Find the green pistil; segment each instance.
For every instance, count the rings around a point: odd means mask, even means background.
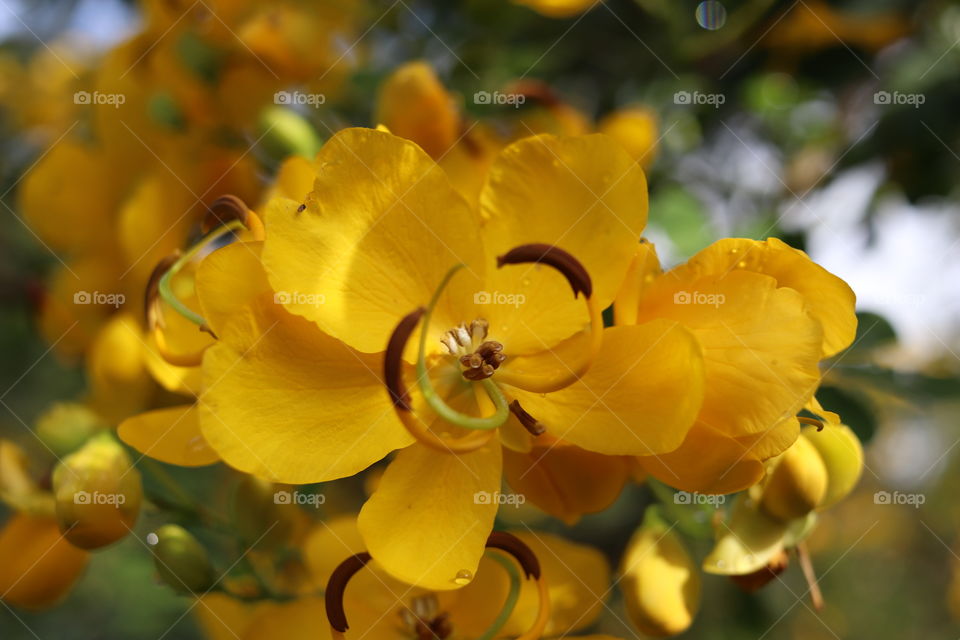
[[[437,392],[430,381],[425,361],[426,343],[430,319],[441,294],[455,273],[466,265],[458,264],[449,270],[434,293],[426,309],[422,320],[419,349],[416,368],[418,379],[418,386],[427,404],[440,416],[445,420],[460,427],[485,430],[498,428],[504,424],[509,416],[509,406],[504,395],[490,379],[482,379],[481,384],[495,406],[496,412],[488,417],[480,417],[470,416],[459,412],[447,405]]]

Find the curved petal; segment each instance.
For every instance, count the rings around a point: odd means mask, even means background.
[[[562,520],[569,525],[574,524],[582,515],[601,511],[613,503],[630,477],[629,463],[626,458],[598,454],[552,438],[544,434],[538,438],[534,447],[527,453],[504,450],[504,469],[507,482],[516,493],[524,495],[529,501],[547,513]]]
[[[602,348],[593,365],[580,381],[562,390],[544,395],[511,389],[526,411],[542,423],[550,434],[587,450],[613,455],[649,455],[673,450],[679,446],[695,419],[704,395],[704,366],[700,348],[692,334],[679,324],[666,320],[655,320],[645,324],[605,329]]]
[[[146,345],[142,336],[142,329],[132,313],[122,311],[112,316],[100,331],[90,347],[86,363],[87,376],[90,382],[90,406],[108,421],[114,423],[145,408],[154,388],[145,364]]]
[[[377,122],[384,125],[394,134],[414,142],[435,159],[441,157],[457,140],[461,123],[460,116],[453,99],[439,80],[431,66],[422,60],[404,64],[391,73],[382,86],[378,97]]]
[[[432,345],[438,345],[442,331],[474,318],[461,312],[483,282],[483,252],[476,217],[450,185],[443,171],[415,144],[382,131],[350,128],[337,134],[325,144],[316,161],[319,167],[316,183],[301,212],[297,202],[276,199],[266,209],[267,236],[262,257],[272,286],[290,311],[317,323],[324,331],[364,353],[383,351],[393,329],[405,314],[427,303],[449,268],[461,262],[469,267],[452,281],[434,312]]]
[[[57,522],[54,518],[17,513],[0,530],[0,596],[4,602],[26,609],[42,609],[53,605],[67,593],[79,577],[86,565],[89,556],[87,552],[73,546],[61,535]]]
[[[818,386],[822,335],[820,325],[808,314],[803,297],[794,289],[780,288],[772,277],[747,271],[734,271],[714,276],[698,276],[691,270],[679,269],[668,272],[654,282],[642,300],[638,321],[654,318],[669,318],[681,323],[695,335],[703,350],[707,382],[703,405],[698,420],[721,433],[734,437],[763,432],[785,419],[794,416],[807,402]]]
[[[126,419],[118,426],[118,435],[122,441],[143,454],[169,464],[189,467],[209,465],[219,461],[220,457],[208,444],[201,433],[195,404],[190,404],[146,412]]]
[[[411,444],[412,440],[396,416],[380,377],[381,356],[362,354],[319,331],[314,324],[288,313],[270,297],[261,296],[241,315],[235,318],[226,334],[204,354],[204,392],[200,399],[200,423],[203,436],[227,463],[243,471],[278,482],[301,483],[325,481],[353,475],[398,448]]]
[[[497,510],[496,501],[491,497],[500,489],[501,447],[495,439],[490,444],[468,455],[439,454],[418,444],[399,452],[384,474],[377,489],[361,510],[358,520],[359,528],[371,554],[388,573],[407,583],[439,591],[455,589],[464,585],[457,578],[469,580],[475,575]]]
[[[699,422],[691,429],[683,443],[677,450],[656,456],[643,457],[639,459],[642,466],[649,473],[666,484],[682,490],[707,494],[726,494],[746,489],[762,479],[765,473],[764,461],[785,451],[796,439],[799,434],[799,424],[795,418],[788,418],[769,431],[733,439]]]
[[[494,162],[480,197],[480,211],[484,221],[481,235],[492,265],[494,258],[520,245],[532,243],[553,244],[570,253],[584,265],[591,277],[594,294],[601,309],[611,304],[635,253],[637,242],[647,222],[647,184],[642,170],[614,140],[602,135],[563,137],[542,135],[521,140],[507,147]],[[501,268],[489,274],[487,288],[493,302],[484,309],[498,341],[504,343],[506,353],[524,354],[548,348],[585,327],[588,318],[582,301],[575,299],[566,280],[555,270],[537,265],[518,265]],[[496,293],[514,297],[520,304],[496,304]]]
[[[224,337],[231,320],[242,316],[242,310],[256,298],[265,294],[272,293],[261,262],[262,242],[237,242],[221,248],[205,257],[196,270],[196,289],[205,322],[217,336]]]
[[[806,253],[793,248],[776,238],[759,241],[742,238],[727,238],[717,242],[698,253],[678,271],[691,271],[699,275],[719,275],[735,269],[761,273],[774,277],[779,287],[788,287],[799,291],[805,298],[809,312],[823,327],[822,357],[829,357],[848,347],[855,337],[857,322],[855,314],[855,294],[845,282],[811,260]]]

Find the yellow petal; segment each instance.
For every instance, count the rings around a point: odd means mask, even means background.
[[[507,482],[513,490],[547,513],[562,520],[569,525],[575,523],[582,515],[601,511],[613,503],[628,480],[630,472],[627,459],[590,452],[565,442],[551,438],[545,434],[538,438],[535,446],[527,453],[504,450],[504,469]]]
[[[545,395],[510,389],[526,411],[543,424],[550,434],[590,451],[614,455],[648,455],[672,450],[678,447],[693,423],[704,394],[703,362],[699,347],[693,335],[681,326],[666,320],[656,320],[645,324],[605,329],[602,348],[594,364],[580,381],[562,390]]]
[[[616,142],[602,135],[567,137],[543,135],[520,140],[505,149],[494,163],[480,197],[480,208],[484,221],[482,236],[491,261],[516,246],[531,243],[544,243],[558,246],[573,255],[589,272],[599,308],[610,305],[636,252],[637,241],[647,221],[647,185],[643,172]],[[488,293],[512,295],[520,304],[489,304],[479,308],[508,354],[525,354],[551,347],[587,325],[587,315],[582,300],[575,299],[566,280],[551,268],[535,265],[517,265],[500,268],[488,274]]]
[[[615,324],[619,326],[636,324],[639,302],[647,288],[651,285],[662,272],[660,262],[655,247],[651,242],[641,239],[616,298],[614,306],[614,316]]]
[[[695,424],[680,447],[674,451],[654,456],[641,457],[640,462],[646,471],[666,484],[682,490],[707,494],[725,494],[746,489],[763,478],[765,471],[763,461],[780,454],[792,445],[799,433],[799,424],[795,418],[788,418],[772,430],[753,435],[732,438],[700,422]]]
[[[262,242],[237,242],[221,248],[207,256],[198,266],[196,276],[196,286],[200,305],[205,322],[217,336],[224,337],[229,331],[228,326],[232,320],[243,316],[243,310],[259,296],[272,295],[261,261]]]
[[[807,402],[817,387],[820,376],[818,365],[822,335],[820,326],[807,312],[804,298],[792,288],[778,288],[772,276],[737,270],[713,276],[697,276],[690,268],[668,271],[652,285],[642,300],[638,321],[650,318],[668,318],[678,321],[695,335],[703,350],[706,374],[706,393],[698,420],[721,433],[734,437],[764,432],[787,417],[795,415]]]
[[[253,604],[239,601],[224,594],[213,592],[202,596],[193,610],[204,636],[208,640],[236,640],[244,637],[245,632],[256,613],[263,608],[263,604]]]
[[[795,289],[803,295],[810,313],[823,327],[822,357],[829,357],[848,347],[855,337],[857,322],[855,314],[855,295],[851,288],[842,280],[814,262],[803,252],[793,248],[776,238],[760,241],[738,238],[729,238],[718,241],[697,254],[681,270],[690,270],[701,275],[718,275],[734,269],[763,273],[774,278],[778,286]]]
[[[440,333],[472,318],[461,312],[481,287],[484,265],[476,217],[452,188],[442,170],[415,144],[384,132],[364,129],[348,129],[337,134],[323,146],[317,161],[319,169],[314,191],[308,196],[305,210],[298,212],[299,203],[281,200],[271,202],[266,211],[267,236],[262,257],[272,286],[290,311],[313,321],[327,333],[366,353],[382,351],[398,321],[413,309],[426,304],[448,270],[457,263],[466,263],[469,267],[454,278],[434,312],[432,345],[439,347]]]
[[[439,80],[430,64],[420,61],[407,63],[396,69],[386,80],[380,90],[377,113],[377,122],[383,124],[394,134],[414,142],[434,158],[439,158],[452,146],[459,136],[460,117],[453,99]]]
[[[273,640],[280,637],[286,640],[325,640],[331,637],[329,624],[326,618],[324,600],[319,597],[307,597],[288,603],[271,604],[258,613],[251,621],[244,635],[244,640]]]
[[[12,516],[0,532],[0,596],[4,602],[26,609],[42,609],[52,606],[68,592],[79,577],[86,565],[89,554],[71,545],[61,534],[55,519],[50,517],[34,516],[21,513]]]
[[[90,405],[109,422],[114,423],[144,408],[154,389],[153,385],[145,365],[146,345],[142,336],[142,329],[131,312],[121,312],[112,317],[97,336],[91,347],[86,364],[87,373],[91,388]]]
[[[313,323],[289,314],[271,298],[260,298],[233,321],[230,331],[205,353],[203,366],[205,391],[200,400],[200,422],[203,436],[228,464],[248,473],[279,482],[304,483],[330,480],[355,474],[392,451],[413,441],[396,416],[380,378],[381,356],[361,354],[319,331]]]
[[[208,465],[219,461],[219,457],[202,436],[197,415],[196,405],[190,404],[146,412],[127,419],[119,425],[118,434],[121,440],[143,454],[166,463],[187,467]]]
[[[301,202],[312,189],[316,174],[316,166],[313,161],[301,156],[292,156],[283,161],[272,184],[263,201],[265,203],[274,198],[280,197]]]
[[[723,575],[745,575],[765,567],[776,554],[783,550],[790,525],[770,518],[758,510],[754,502],[745,494],[741,494],[735,500],[729,522],[721,522],[718,527],[716,544],[703,562],[703,570],[708,573]]]
[[[596,4],[597,0],[513,0],[518,4],[527,6],[535,10],[545,16],[553,18],[569,18],[585,11]]]
[[[435,590],[455,589],[469,582],[476,573],[497,509],[497,504],[489,498],[500,489],[501,447],[495,439],[485,447],[466,455],[440,454],[418,444],[399,452],[385,473],[377,490],[362,508],[358,520],[360,530],[371,554],[388,573],[405,582]],[[429,468],[429,479],[423,474]]]

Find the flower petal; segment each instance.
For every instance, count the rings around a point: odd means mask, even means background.
[[[799,424],[795,418],[789,418],[770,430],[752,435],[732,438],[699,422],[691,429],[683,443],[677,450],[656,456],[643,457],[639,459],[644,469],[656,478],[669,485],[682,490],[707,494],[725,494],[743,490],[755,484],[764,476],[765,468],[763,461],[785,451],[796,439],[799,434]]]
[[[359,353],[318,330],[315,325],[290,314],[268,297],[260,297],[230,324],[230,331],[205,353],[203,366],[205,391],[200,400],[200,423],[204,437],[226,462],[243,471],[278,482],[305,483],[331,480],[353,475],[398,448],[411,444],[412,440],[396,416],[380,377],[381,356]]]
[[[189,467],[209,465],[219,461],[220,457],[208,444],[201,433],[195,403],[146,412],[127,419],[119,425],[118,434],[121,440],[141,453],[157,460],[170,464]]]
[[[626,458],[598,454],[552,438],[545,434],[540,436],[528,454],[504,450],[504,468],[507,482],[514,491],[524,496],[543,511],[572,525],[584,514],[600,512],[614,502],[630,477],[629,465]]]
[[[589,272],[600,309],[611,303],[635,254],[638,240],[647,220],[647,184],[642,170],[614,140],[602,135],[563,137],[542,135],[521,140],[504,149],[491,168],[480,198],[483,242],[492,260],[519,245],[534,243],[553,244],[573,255]],[[498,340],[504,344],[506,353],[525,354],[548,348],[584,328],[588,321],[582,300],[575,299],[565,278],[550,268],[537,265],[516,265],[498,269],[488,275],[488,293],[512,294],[520,304],[488,304],[483,310]]]
[[[418,444],[399,452],[384,474],[377,489],[361,510],[358,520],[359,528],[371,554],[388,573],[405,582],[435,590],[455,589],[464,585],[454,580],[459,576],[469,580],[475,575],[497,510],[497,503],[489,498],[500,489],[501,447],[495,438],[490,444],[468,455],[440,454]]]
[[[742,238],[727,238],[717,242],[695,255],[681,270],[690,270],[700,275],[717,275],[736,269],[766,274],[774,278],[779,287],[788,287],[796,290],[804,296],[810,313],[823,327],[822,357],[829,357],[848,347],[855,337],[857,322],[855,314],[855,294],[845,282],[811,260],[806,253],[793,248],[776,238],[768,238],[765,242]]]
[[[317,162],[319,168],[314,190],[307,198],[306,209],[298,212],[299,203],[275,199],[266,210],[267,237],[262,257],[272,286],[285,299],[288,310],[315,322],[331,335],[364,352],[381,352],[398,321],[412,310],[427,303],[449,268],[462,262],[469,268],[455,277],[434,311],[432,345],[437,345],[442,331],[474,318],[459,312],[481,287],[484,264],[476,217],[450,185],[443,171],[415,144],[381,131],[350,128],[335,135],[321,150]]]
[[[818,366],[821,352],[822,334],[820,326],[808,313],[803,297],[793,289],[777,287],[777,282],[770,276],[738,270],[712,276],[698,276],[694,270],[679,269],[668,272],[654,282],[641,301],[638,321],[654,318],[668,318],[679,322],[693,333],[703,349],[707,384],[699,421],[728,436],[737,437],[766,431],[786,418],[796,415],[816,390],[820,377]]]
[[[699,345],[691,333],[678,324],[667,320],[655,320],[645,324],[605,329],[602,348],[591,368],[580,381],[562,390],[545,395],[510,389],[527,411],[545,426],[550,434],[590,451],[614,455],[650,455],[673,450],[679,446],[694,421],[704,394],[704,367]],[[562,348],[557,350],[559,362],[565,357]]]

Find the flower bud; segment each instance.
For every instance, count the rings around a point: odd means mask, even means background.
[[[35,425],[35,432],[42,442],[58,457],[66,456],[76,450],[97,432],[104,430],[107,426],[98,415],[84,405],[76,403],[57,403],[44,412],[38,419]]]
[[[154,563],[161,580],[177,591],[184,593],[201,593],[210,589],[215,581],[214,573],[206,550],[194,536],[178,525],[169,524],[161,527],[148,539],[154,547]]]
[[[0,531],[0,596],[5,603],[27,609],[42,609],[56,604],[70,589],[79,577],[87,563],[88,553],[71,545],[61,535],[56,522],[52,517],[19,513],[12,516]]]
[[[853,431],[846,425],[828,425],[819,431],[814,427],[804,428],[801,436],[809,441],[819,453],[827,471],[827,486],[825,495],[816,508],[822,510],[834,505],[850,493],[857,484],[863,468],[863,451],[859,440]]]
[[[674,635],[682,632],[690,626],[699,606],[701,584],[698,570],[682,541],[675,531],[663,523],[653,510],[648,510],[644,523],[635,533],[628,545],[621,568],[623,578],[621,583],[627,612],[634,625],[645,634],[660,637]]]
[[[659,136],[657,119],[655,114],[652,110],[642,107],[632,107],[614,112],[606,116],[598,125],[599,132],[609,135],[618,141],[631,156],[636,159],[645,170],[649,168],[656,156]]]
[[[62,460],[53,473],[53,487],[56,504],[56,516],[63,535],[75,546],[85,549],[95,549],[113,543],[128,534],[139,514],[142,492],[140,474],[133,466],[124,448],[110,434],[101,434],[88,441],[82,448]]]
[[[760,506],[765,513],[772,517],[785,522],[803,517],[819,505],[826,494],[828,480],[826,467],[816,448],[805,437],[798,437],[792,446],[777,460],[760,497]]]

